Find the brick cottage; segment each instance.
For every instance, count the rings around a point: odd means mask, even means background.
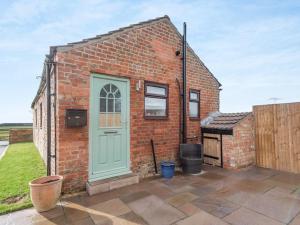
[[[46,56],[41,83],[36,96],[32,104],[33,114],[33,135],[34,141],[48,167],[51,174],[59,174],[64,176],[63,192],[72,192],[85,189],[87,183],[91,183],[108,178],[117,177],[132,173],[136,174],[141,178],[152,175],[154,171],[151,144],[150,140],[153,139],[158,163],[163,160],[177,160],[180,140],[181,108],[180,86],[182,86],[182,37],[167,15],[162,17],[132,25],[124,28],[91,38],[61,46],[50,47],[50,53]],[[187,137],[194,137],[195,142],[201,142],[200,129],[200,119],[207,117],[210,112],[219,111],[219,100],[220,84],[191,48],[187,47],[187,122]],[[46,123],[50,119],[51,123]]]

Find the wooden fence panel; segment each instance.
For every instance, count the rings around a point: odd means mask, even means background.
[[[280,104],[270,105],[254,106],[253,109],[255,120],[255,135],[256,157],[257,165],[261,167],[269,168],[296,173],[300,173],[300,103],[290,103],[286,104]]]
[[[208,134],[206,132],[203,138],[204,159],[204,163],[216,166],[221,166],[221,153],[220,136],[216,134]]]

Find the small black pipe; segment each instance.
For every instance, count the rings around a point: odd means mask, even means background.
[[[182,49],[183,54],[182,61],[182,70],[183,88],[183,95],[182,108],[183,126],[183,143],[186,143],[187,129],[186,122],[187,124],[186,111],[186,24],[184,21],[183,26],[183,34],[182,45],[183,51]]]
[[[180,128],[179,143],[183,143],[183,130],[182,115],[181,111],[183,110],[179,110],[179,124]],[[179,80],[180,79],[176,78],[176,82],[179,90],[179,109],[183,108],[182,107],[182,100],[183,96]]]
[[[152,149],[153,159],[155,168],[155,172],[157,175],[158,171],[157,168],[156,159],[155,150],[154,143],[153,139],[151,139],[151,143]]]
[[[54,65],[54,77],[54,98],[53,102],[54,102],[53,108],[54,114],[53,112],[54,122],[54,152],[55,158],[54,156],[55,164],[55,174],[57,174],[57,157],[56,159],[57,151],[57,127],[56,123],[57,121],[56,114],[57,110],[56,112],[57,90],[57,77],[56,79],[57,71],[57,67],[55,62]]]
[[[51,70],[50,63],[47,58],[45,63],[46,69],[46,82],[47,100],[47,174],[48,176],[51,175],[51,98],[50,83],[51,79],[50,78],[50,74]]]

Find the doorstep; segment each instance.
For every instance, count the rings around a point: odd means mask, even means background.
[[[86,189],[88,194],[90,195],[94,195],[100,193],[109,191],[126,186],[139,183],[139,177],[137,174],[131,173],[129,174],[128,174],[111,178],[101,180],[92,182],[87,182],[86,185]]]

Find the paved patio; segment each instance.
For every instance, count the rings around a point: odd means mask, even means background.
[[[169,181],[161,178],[147,179],[138,184],[90,197],[85,194],[78,195],[67,198],[63,198],[56,208],[48,212],[39,214],[33,209],[29,209],[6,215],[0,217],[0,224],[26,224],[45,225],[56,224],[91,225],[95,224],[108,225],[130,225],[144,224],[155,225],[167,225],[171,224],[182,225],[224,225],[228,224],[239,225],[278,225],[283,224],[300,225],[300,176],[282,172],[254,167],[238,171],[230,171],[218,168],[205,167],[206,173],[198,176],[186,176],[178,175]]]

